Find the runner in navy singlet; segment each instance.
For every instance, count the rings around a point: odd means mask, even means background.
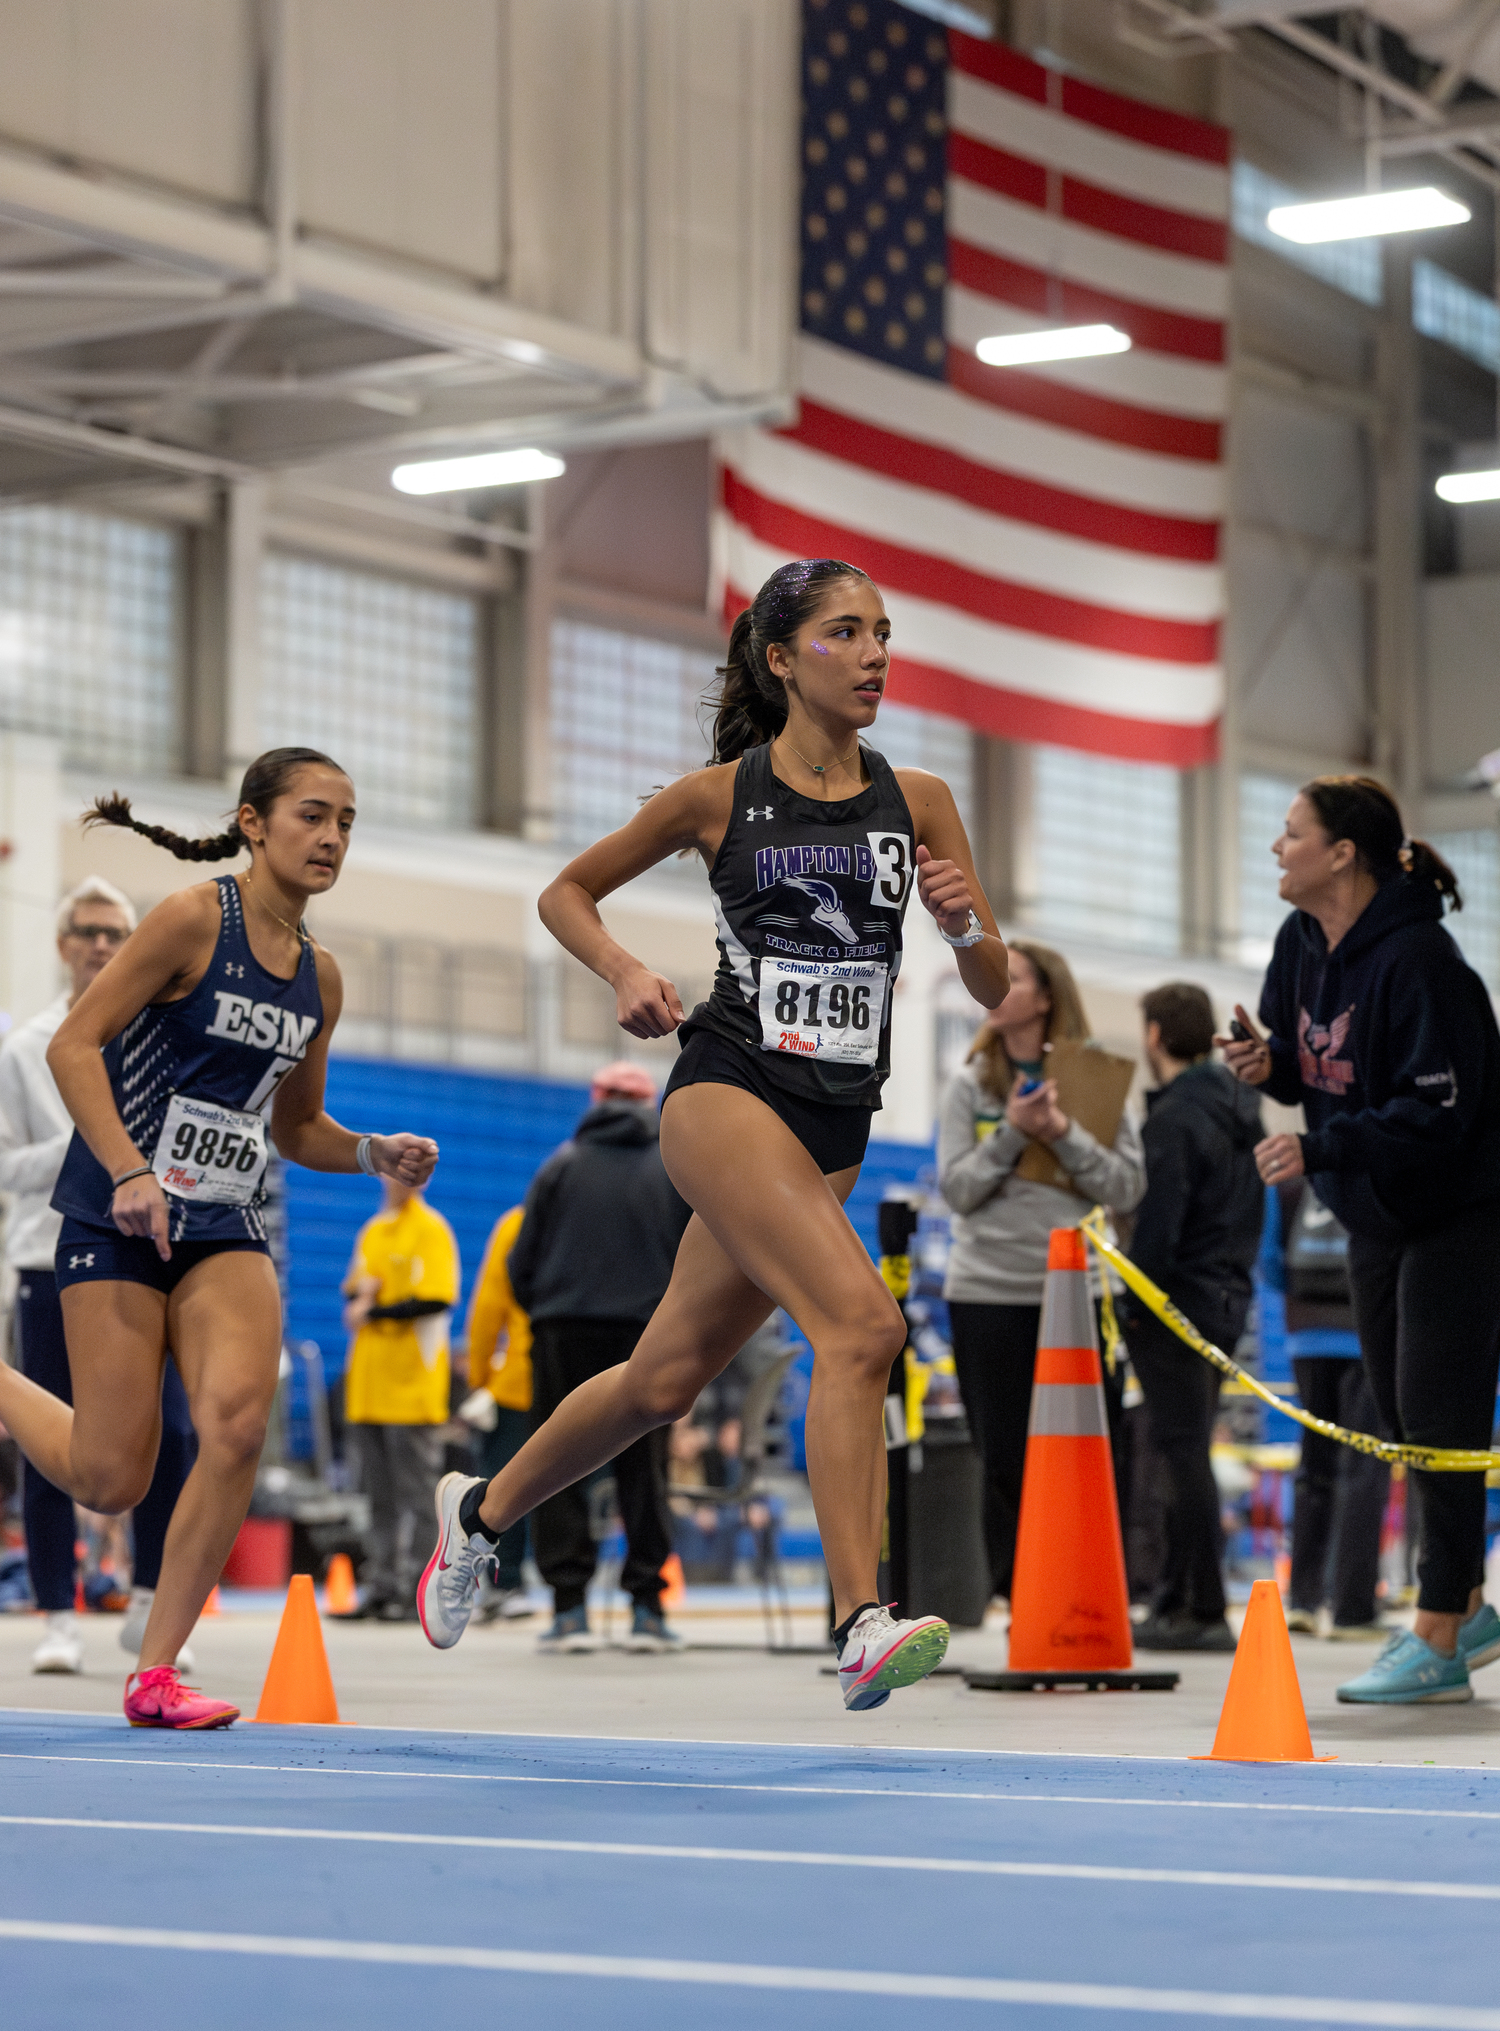
[[[874,722],[888,675],[890,627],[877,589],[861,570],[828,559],[798,561],[774,573],[732,630],[715,725],[715,763],[658,792],[625,828],[578,857],[541,897],[541,916],[563,945],[615,988],[620,1025],[640,1038],[680,1032],[682,1047],[662,1104],[661,1154],[674,1183],[694,1210],[667,1293],[628,1361],[578,1388],[491,1483],[452,1474],[438,1487],[439,1543],[418,1590],[424,1630],[438,1648],[455,1644],[469,1620],[478,1571],[505,1527],[654,1428],[682,1416],[778,1304],[798,1322],[816,1354],[807,1423],[808,1468],[833,1595],[844,1705],[867,1710],[932,1670],[947,1649],[947,1625],[933,1617],[899,1621],[877,1602],[876,1578],[886,1502],[882,1401],[906,1328],[842,1207],[855,1182],[889,1062],[889,1026],[906,906],[914,889],[954,952],[963,981],[982,1007],[994,1007],[1007,992],[1006,955],[974,872],[968,843],[947,785],[920,769],[893,770],[859,735]],[[598,901],[681,849],[696,849],[710,871],[721,959],[710,999],[686,1019],[673,985],[622,949],[603,928]]]
[[[262,1215],[270,1135],[280,1156],[326,1172],[371,1171],[421,1185],[437,1163],[437,1145],[414,1135],[362,1136],[333,1122],[323,1107],[327,1050],[343,997],[337,965],[301,926],[307,899],[332,887],[346,855],[354,814],[354,788],[339,766],[314,750],[278,749],[248,769],[232,825],[214,839],[190,840],[133,819],[126,799],[101,799],[85,822],[127,825],[187,860],[219,860],[249,851],[250,869],[178,891],[156,908],[68,1013],[47,1057],[76,1129],[52,1201],[64,1217],[56,1264],[74,1394],[71,1408],[0,1363],[0,1417],[38,1470],[88,1508],[114,1514],[135,1506],[151,1480],[159,1438],[162,1371],[169,1347],[187,1390],[200,1451],[174,1512],[137,1670],[126,1682],[125,1713],[133,1725],[196,1729],[228,1725],[239,1710],[182,1685],[173,1662],[194,1625],[246,1515],[278,1375],[282,1312]]]

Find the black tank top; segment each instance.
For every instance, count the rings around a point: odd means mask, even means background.
[[[774,774],[768,744],[747,750],[738,764],[730,822],[710,874],[720,955],[710,999],[697,1007],[679,1035],[707,1029],[757,1051],[766,1073],[790,1091],[815,1100],[876,1108],[890,1067],[889,1038],[892,994],[902,955],[902,917],[914,880],[915,829],[905,798],[884,756],[863,748],[871,785],[852,798],[827,803],[803,797]]]

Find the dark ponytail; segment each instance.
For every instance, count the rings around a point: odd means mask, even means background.
[[[717,764],[734,761],[749,748],[771,741],[787,722],[786,688],[768,667],[765,650],[773,643],[786,644],[817,611],[825,585],[842,578],[866,580],[869,574],[843,561],[825,558],[794,560],[775,571],[733,623],[725,665],[717,670],[722,685],[709,701],[714,708],[713,759]]]
[[[1430,882],[1455,912],[1464,907],[1456,874],[1446,861],[1425,841],[1407,838],[1401,813],[1393,797],[1377,780],[1361,776],[1326,776],[1304,785],[1300,794],[1309,802],[1331,843],[1347,838],[1355,846],[1358,864],[1381,885],[1404,874],[1419,882]]]
[[[324,753],[306,748],[280,748],[261,755],[246,770],[234,816],[225,832],[206,838],[190,839],[162,826],[146,824],[133,816],[130,800],[117,793],[99,798],[82,815],[84,829],[103,824],[128,828],[170,851],[177,859],[202,862],[228,859],[249,848],[249,842],[240,829],[237,813],[247,803],[263,818],[267,818],[274,803],[288,790],[295,775],[305,765],[319,765],[345,772]]]

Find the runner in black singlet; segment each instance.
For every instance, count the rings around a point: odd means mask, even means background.
[[[330,889],[344,861],[355,810],[351,781],[326,755],[285,748],[262,756],[247,771],[232,825],[214,839],[192,840],[135,821],[124,798],[101,799],[85,820],[130,826],[185,859],[212,861],[250,852],[248,871],[180,890],[158,906],[68,1012],[47,1058],[76,1129],[52,1202],[64,1218],[56,1265],[74,1395],[71,1407],[0,1363],[0,1418],[45,1477],[91,1509],[113,1514],[135,1506],[151,1481],[158,1447],[163,1366],[169,1347],[186,1388],[200,1449],[173,1516],[137,1671],[126,1681],[125,1712],[132,1725],[199,1729],[232,1723],[239,1710],[183,1685],[173,1663],[217,1580],[249,1504],[280,1365],[281,1305],[262,1220],[269,1125],[279,1155],[322,1171],[373,1171],[421,1185],[437,1163],[436,1144],[411,1135],[362,1136],[338,1126],[323,1109],[326,1056],[343,995],[337,966],[301,927],[307,899]]]
[[[930,1671],[946,1651],[948,1626],[935,1618],[898,1621],[875,1598],[886,1480],[881,1401],[906,1328],[842,1207],[854,1184],[889,1063],[890,1004],[901,956],[902,913],[914,888],[955,951],[962,978],[980,1006],[993,1008],[1007,993],[1006,956],[973,870],[968,841],[946,784],[920,769],[893,770],[858,738],[874,722],[888,674],[890,630],[877,587],[853,566],[805,559],[776,572],[733,628],[715,725],[715,763],[658,792],[626,827],[575,859],[541,897],[541,916],[563,945],[615,987],[620,1025],[641,1038],[681,1031],[684,1042],[663,1103],[660,1152],[675,1185],[694,1210],[666,1294],[628,1362],[579,1387],[491,1483],[452,1474],[438,1488],[439,1542],[417,1596],[428,1639],[441,1648],[458,1641],[470,1616],[478,1571],[505,1527],[651,1430],[680,1417],[778,1304],[808,1337],[816,1356],[807,1423],[808,1468],[834,1600],[844,1705],[866,1710]],[[711,997],[686,1020],[674,987],[612,940],[599,918],[598,901],[680,849],[697,849],[710,870],[721,958]]]

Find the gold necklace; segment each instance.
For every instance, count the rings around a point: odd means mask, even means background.
[[[814,773],[823,776],[828,768],[845,768],[859,751],[858,737],[848,756],[837,758],[834,763],[826,765],[814,764],[796,749],[783,731],[779,737],[797,758]]]
[[[248,873],[243,878],[244,889],[253,895],[262,908],[303,943],[307,942],[307,935],[301,923],[292,924],[273,909],[264,899],[251,882]]]

